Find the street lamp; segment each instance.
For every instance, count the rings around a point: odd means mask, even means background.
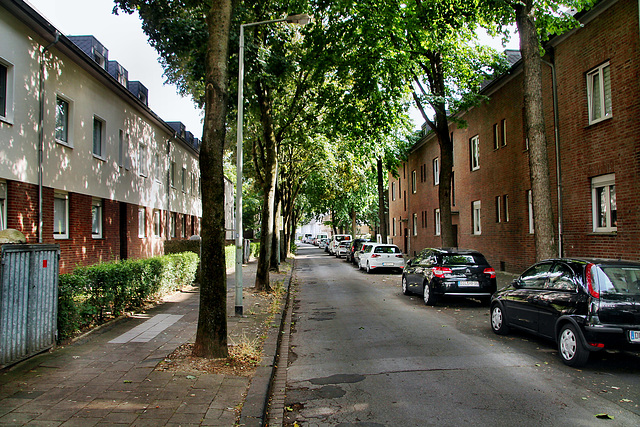
[[[311,21],[312,17],[307,14],[298,14],[294,15],[290,15],[284,18],[243,24],[240,25],[239,48],[238,100],[237,131],[237,172],[236,195],[236,242],[235,291],[235,312],[236,316],[243,316],[243,280],[242,273],[243,251],[242,201],[243,161],[243,97],[244,63],[244,31],[245,27],[249,27],[280,22],[287,22],[302,25],[306,25]]]

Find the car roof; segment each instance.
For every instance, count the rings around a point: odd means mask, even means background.
[[[591,263],[599,265],[605,264],[610,265],[631,265],[635,266],[640,267],[640,262],[638,261],[627,260],[617,259],[597,258],[593,257],[564,257],[562,258],[553,258],[544,260],[539,262],[547,262],[556,261],[568,263],[585,264]]]
[[[484,256],[483,254],[476,250],[469,249],[449,248],[425,248],[420,252],[427,250],[431,250],[437,252],[441,254],[457,254],[472,255],[470,254]]]

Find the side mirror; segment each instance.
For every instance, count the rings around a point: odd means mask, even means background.
[[[520,279],[516,279],[512,281],[511,286],[517,289],[518,288],[521,286],[521,282]]]
[[[411,259],[406,262],[406,266],[410,266],[412,265],[412,261]]]

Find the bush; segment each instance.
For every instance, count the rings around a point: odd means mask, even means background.
[[[140,307],[170,292],[193,283],[199,262],[199,256],[191,252],[180,253],[145,259],[105,263],[87,267],[79,267],[71,274],[61,274],[59,278],[58,323],[59,339],[65,339],[88,327],[102,323],[109,318],[120,315],[129,310]]]

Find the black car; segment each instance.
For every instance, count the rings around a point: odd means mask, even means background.
[[[345,258],[347,262],[352,262],[350,263],[356,264],[356,261],[354,256],[355,252],[359,251],[362,246],[364,243],[369,241],[369,239],[365,239],[359,238],[358,239],[354,239],[351,243],[349,247],[349,250]]]
[[[496,290],[496,272],[489,264],[481,253],[471,250],[429,248],[423,250],[414,258],[407,262],[402,277],[402,290],[405,295],[412,293],[420,293],[423,297],[425,304],[434,306],[439,296],[449,296],[478,298],[488,303],[492,295]]]
[[[529,268],[509,286],[499,291],[493,296],[491,304],[491,327],[496,334],[507,334],[511,327],[521,329],[556,341],[562,361],[569,366],[581,366],[587,362],[590,352],[609,348],[640,351],[640,263],[619,261],[580,259],[554,259],[540,262]]]

